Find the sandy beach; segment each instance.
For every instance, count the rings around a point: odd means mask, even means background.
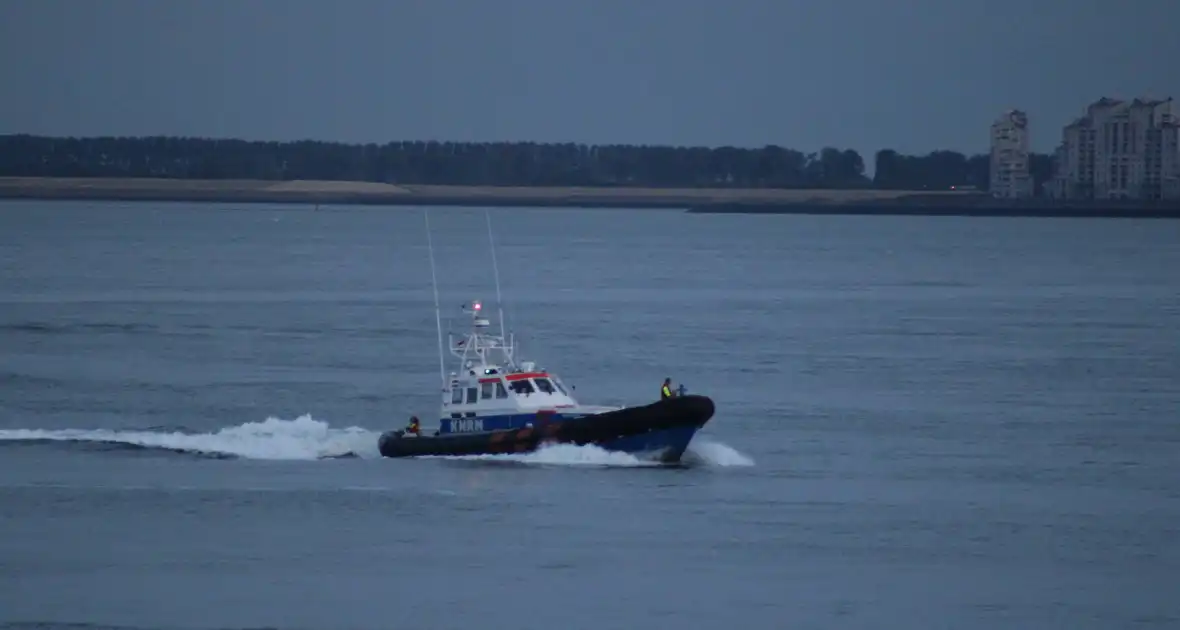
[[[47,199],[321,203],[392,205],[457,205],[685,208],[716,204],[831,205],[897,203],[918,196],[928,199],[979,198],[978,194],[943,191],[933,193],[920,191],[764,189],[689,189],[578,187],[524,187],[397,185],[368,182],[329,181],[290,181],[70,178],[0,178],[0,198]]]

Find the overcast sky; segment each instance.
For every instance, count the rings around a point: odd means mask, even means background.
[[[408,139],[513,140],[758,146],[776,144],[809,151],[829,145],[871,153],[885,146],[912,153],[944,148],[972,152],[986,150],[988,124],[1007,107],[1029,111],[1035,150],[1049,151],[1060,137],[1060,127],[1098,97],[1180,96],[1180,0],[722,0],[0,0],[0,132],[70,135],[190,135],[282,140],[304,138],[361,142]]]

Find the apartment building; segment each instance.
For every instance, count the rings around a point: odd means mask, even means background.
[[[1028,117],[1025,112],[1013,109],[1005,112],[991,125],[990,156],[990,175],[989,190],[994,197],[1017,198],[1031,196],[1033,192],[1033,184],[1030,173]]]
[[[1055,154],[1056,167],[1051,189],[1054,196],[1070,199],[1180,200],[1180,104],[1171,98],[1161,100],[1147,99],[1122,100],[1102,98],[1088,106],[1085,115],[1064,127],[1061,142]]]

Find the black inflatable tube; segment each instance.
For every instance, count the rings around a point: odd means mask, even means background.
[[[569,420],[546,420],[544,416],[539,416],[533,427],[473,433],[457,433],[439,436],[403,437],[403,431],[393,431],[382,434],[378,441],[378,449],[383,457],[405,457],[429,455],[443,455],[447,456],[527,452],[534,450],[543,442],[573,443],[579,445],[602,442],[648,432],[689,426],[702,427],[712,416],[715,409],[712,399],[701,395],[686,395],[663,400],[642,407],[630,407]]]

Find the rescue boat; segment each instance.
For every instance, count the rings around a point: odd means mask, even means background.
[[[581,404],[574,396],[574,391],[558,374],[531,361],[517,361],[515,335],[505,332],[502,305],[499,314],[499,334],[493,333],[490,319],[484,315],[483,302],[476,300],[462,307],[470,322],[470,329],[458,337],[448,333],[447,347],[456,363],[448,374],[442,352],[442,333],[436,280],[434,282],[436,319],[442,387],[439,417],[435,430],[424,434],[417,426],[385,432],[378,438],[378,449],[383,457],[456,456],[531,452],[549,443],[591,444],[606,450],[624,452],[641,459],[665,463],[678,463],[698,430],[714,415],[714,403],[708,396],[687,394],[681,386],[677,395],[641,405],[623,407]],[[496,273],[497,298],[500,292],[493,247],[493,267]],[[433,249],[431,244],[432,281],[434,274]],[[426,217],[429,246],[429,214]],[[487,224],[491,239],[490,215]]]

